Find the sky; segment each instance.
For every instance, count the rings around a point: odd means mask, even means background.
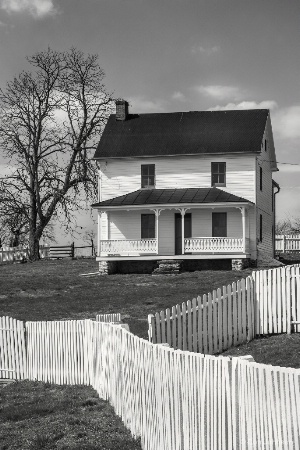
[[[124,98],[130,102],[130,111],[134,113],[202,110],[270,108],[279,171],[273,178],[282,186],[277,198],[277,218],[300,217],[300,58],[300,0],[80,0],[0,0],[0,86],[4,87],[6,82],[22,70],[28,68],[25,57],[48,47],[57,50],[67,50],[74,46],[86,53],[98,54],[100,64],[105,72],[105,85],[114,96]],[[83,218],[79,225],[84,228],[89,227],[89,219]]]

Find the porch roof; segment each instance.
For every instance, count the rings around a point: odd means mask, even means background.
[[[117,197],[93,204],[92,208],[117,207],[150,205],[152,205],[204,204],[224,203],[251,203],[250,201],[215,187],[210,188],[191,188],[169,189],[140,189],[136,191]]]

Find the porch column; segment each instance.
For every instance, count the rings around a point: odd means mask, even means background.
[[[98,235],[97,242],[97,256],[100,256],[100,247],[101,231],[101,211],[98,211],[98,219],[97,234],[98,232],[97,237]]]
[[[182,254],[184,254],[184,220],[186,211],[187,210],[183,208],[179,211],[181,212],[181,216],[182,222],[181,220],[182,228]]]
[[[245,207],[241,207],[240,209],[241,211],[242,217],[242,221],[243,239],[243,252],[246,253],[246,209]]]
[[[105,239],[107,239],[109,238],[105,236],[105,227],[106,229],[106,233],[108,233],[108,227],[107,216],[106,211],[101,210],[99,211],[98,212],[98,235],[97,244],[98,242],[97,249],[97,255],[100,256],[101,256],[101,241]],[[106,222],[105,224],[105,220],[106,218]]]
[[[154,212],[155,212],[156,224],[155,226],[156,230],[156,241],[157,239],[156,246],[156,253],[158,256],[159,252],[159,216],[161,212],[161,210],[159,209],[155,209]]]

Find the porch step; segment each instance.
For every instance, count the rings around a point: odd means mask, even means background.
[[[183,260],[162,260],[158,261],[158,268],[154,269],[152,273],[153,274],[176,274],[181,272],[183,267]]]

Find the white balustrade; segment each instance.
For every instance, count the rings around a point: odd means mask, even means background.
[[[157,239],[144,239],[140,240],[100,240],[100,253],[112,254],[129,253],[152,253],[157,254]]]
[[[218,253],[233,252],[244,252],[244,247],[243,238],[212,237],[196,237],[192,238],[184,238],[184,251],[187,253],[197,252],[202,253],[210,253],[214,252]]]

